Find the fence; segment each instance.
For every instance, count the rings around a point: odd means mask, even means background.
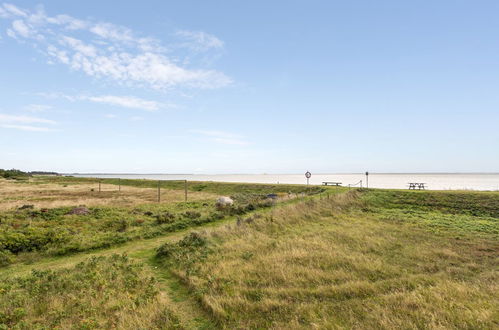
[[[157,180],[157,202],[160,203],[161,201],[161,193],[162,183],[169,182],[183,182],[184,196],[184,200],[187,201],[188,199],[188,181],[186,180]],[[118,186],[117,190],[121,193],[122,187],[122,179],[118,178],[116,183],[110,183],[110,184]],[[99,178],[95,178],[95,179],[98,183],[98,192],[101,193],[102,191],[102,187],[103,179]]]
[[[347,187],[349,188],[354,187],[358,187],[362,188],[362,184],[363,182],[361,179],[359,182],[352,184],[348,184]]]

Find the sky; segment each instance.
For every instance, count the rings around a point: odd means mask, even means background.
[[[336,1],[148,1],[0,1],[0,167],[65,172],[162,173],[301,173],[308,170],[314,173],[391,172],[499,172],[499,2],[452,0],[429,1],[370,0]]]

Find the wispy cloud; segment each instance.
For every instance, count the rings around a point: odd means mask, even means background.
[[[91,77],[106,79],[128,86],[137,86],[159,90],[183,87],[207,89],[218,88],[231,84],[232,80],[221,72],[214,70],[189,68],[182,64],[182,59],[177,59],[175,55],[167,52],[167,47],[163,46],[160,41],[154,38],[137,36],[131,29],[111,23],[77,19],[68,15],[48,16],[41,7],[33,11],[22,9],[11,4],[3,4],[0,8],[0,17],[11,20],[11,27],[6,31],[9,36],[18,40],[30,41],[38,49],[45,53],[51,61],[65,65],[73,70],[82,72]],[[212,48],[219,48],[224,45],[219,39],[203,32],[179,31],[176,36],[183,38],[192,50],[206,50]]]
[[[181,46],[188,48],[195,51],[206,51],[212,49],[219,49],[223,48],[224,44],[221,40],[214,36],[210,34],[200,31],[178,30],[175,35],[183,40]]]
[[[82,98],[92,102],[101,103],[129,108],[133,108],[138,109],[150,111],[155,111],[163,107],[163,104],[155,101],[146,100],[139,98],[134,97],[122,96],[105,95],[103,96],[96,96],[82,97]]]
[[[51,128],[45,127],[41,127],[26,125],[5,124],[4,124],[0,124],[0,127],[4,128],[21,130],[26,131],[45,132],[53,131],[53,129]]]
[[[37,95],[50,99],[64,99],[72,102],[81,101],[85,101],[110,105],[128,108],[138,109],[148,111],[156,111],[162,109],[175,108],[175,104],[166,103],[130,96],[104,95],[69,95],[62,93],[38,93]]]
[[[34,123],[53,124],[51,125],[56,124],[56,122],[52,120],[35,117],[21,115],[21,116],[12,115],[0,114],[0,123],[24,123],[29,124]]]
[[[20,116],[0,114],[0,127],[5,128],[12,129],[16,129],[26,131],[33,131],[44,132],[53,131],[51,127],[27,125],[30,124],[44,124],[55,125],[56,123],[55,121],[47,119],[22,115]]]
[[[234,145],[238,145],[242,146],[251,144],[248,141],[244,140],[244,137],[240,135],[222,131],[212,130],[190,130],[191,133],[202,135],[210,141],[222,144]]]
[[[25,108],[27,111],[34,112],[43,112],[52,109],[53,107],[49,105],[35,104],[30,104],[25,107]]]

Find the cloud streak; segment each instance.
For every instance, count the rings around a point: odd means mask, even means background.
[[[197,69],[186,67],[181,60],[175,60],[168,47],[163,46],[160,41],[154,38],[137,36],[131,29],[106,22],[97,22],[79,19],[66,15],[48,16],[41,7],[34,11],[25,10],[10,4],[2,4],[0,8],[0,17],[11,20],[11,26],[7,31],[7,35],[18,40],[29,41],[49,58],[50,62],[65,65],[75,71],[79,71],[91,77],[110,80],[122,85],[140,87],[163,91],[175,88],[189,88],[210,89],[223,87],[231,84],[232,80],[221,72],[209,69]],[[178,31],[176,35],[193,51],[223,48],[223,42],[217,38],[204,32]]]
[[[35,104],[30,104],[26,106],[25,109],[32,112],[43,112],[52,109],[53,107],[49,105]]]
[[[56,123],[55,121],[47,119],[22,115],[20,116],[0,114],[0,127],[4,128],[21,130],[25,131],[29,131],[44,132],[52,131],[55,130],[49,127],[38,126],[28,125],[31,124],[42,124],[55,125]]]
[[[244,137],[240,135],[222,131],[212,130],[190,130],[190,132],[204,136],[208,141],[215,142],[220,144],[233,145],[238,145],[240,146],[249,145],[250,143],[244,140]]]
[[[110,105],[143,110],[150,111],[155,111],[165,106],[163,104],[155,101],[146,100],[134,97],[122,96],[105,95],[103,96],[94,96],[82,97],[82,99],[97,103],[101,103]]]
[[[104,104],[147,111],[156,111],[162,109],[173,108],[177,107],[173,104],[166,103],[130,96],[104,95],[69,95],[61,93],[38,93],[37,95],[50,99],[64,99],[72,102],[81,101],[85,101]]]
[[[184,39],[180,46],[188,48],[194,51],[207,51],[211,49],[223,49],[224,45],[223,41],[212,35],[201,31],[178,30],[175,34],[178,38]]]
[[[50,125],[56,124],[56,122],[52,120],[35,117],[21,115],[21,116],[10,115],[0,114],[0,123],[23,123],[30,124],[35,123],[52,124]]]
[[[21,130],[24,131],[44,132],[54,131],[53,130],[52,128],[45,127],[41,127],[26,125],[5,124],[0,124],[0,127],[4,128]]]

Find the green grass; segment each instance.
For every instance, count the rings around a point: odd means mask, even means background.
[[[164,306],[158,306],[158,296],[159,292],[156,280],[148,274],[140,264],[133,263],[125,255],[114,255],[109,257],[98,257],[92,258],[71,268],[54,271],[33,271],[30,275],[2,281],[0,285],[0,329],[24,329],[73,328],[77,329],[112,328],[136,328],[173,329],[179,325],[178,319]]]
[[[91,205],[89,215],[68,215],[69,207],[11,209],[0,212],[0,260],[10,259],[11,264],[0,270],[0,328],[121,328],[125,329],[312,328],[454,328],[485,329],[498,327],[499,267],[499,194],[463,192],[414,192],[398,190],[348,190],[339,188],[199,182],[189,184],[189,191],[205,191],[210,199],[185,202],[145,203],[124,206],[110,205]],[[36,186],[41,183],[51,183],[50,189],[93,182],[86,178],[38,177],[16,184]],[[237,199],[234,207],[223,210],[215,208],[213,196],[229,195]],[[155,188],[157,182],[140,180],[127,182],[121,181],[122,185]],[[271,207],[263,197],[269,193],[276,193],[285,198]],[[164,182],[164,189],[183,189],[183,182]],[[288,199],[288,192],[309,196]]]
[[[449,214],[463,214],[473,216],[485,216],[499,218],[499,193],[495,192],[470,192],[452,191],[448,192],[438,191],[412,191],[390,190],[371,190],[363,196],[363,200],[367,201],[371,207],[379,207],[393,209],[401,209],[409,211],[413,210],[426,211],[436,211]]]
[[[236,225],[206,234],[191,234],[177,243],[167,243],[157,250],[157,259],[189,287],[200,303],[224,328],[410,328],[463,328],[484,329],[498,327],[499,315],[496,307],[499,303],[498,220],[494,212],[499,194],[477,194],[431,193],[427,196],[401,191],[387,191],[367,190],[338,196],[334,199],[313,200],[288,206],[273,214],[240,222]],[[470,196],[470,205],[463,205],[463,211],[459,210],[457,200]]]
[[[328,190],[328,188],[317,186],[311,186],[307,187],[302,185],[284,184],[265,184],[243,183],[211,182],[199,181],[188,181],[187,184],[188,191],[208,192],[228,196],[242,192],[248,194],[293,193],[293,194],[302,193],[310,194],[323,192]],[[143,188],[157,188],[158,184],[158,180],[134,179],[95,178],[77,177],[55,176],[40,176],[37,184],[48,183],[75,184],[82,183],[98,183],[99,181],[105,184],[110,184]],[[167,189],[184,190],[184,180],[164,180],[160,184],[160,188]]]
[[[493,237],[499,239],[499,194],[495,192],[422,192],[394,191],[378,191],[374,190],[362,195],[362,199],[371,213],[375,213],[383,220],[410,224],[424,228],[436,233],[453,231],[457,236],[472,234],[476,237]]]
[[[39,209],[29,208],[7,211],[0,214],[0,267],[18,261],[31,261],[36,257],[47,255],[64,255],[91,250],[107,248],[134,240],[150,238],[185,229],[219,221],[235,215],[241,215],[257,209],[268,207],[272,205],[264,196],[252,194],[240,194],[236,197],[234,206],[218,210],[212,201],[183,202],[171,204],[149,204],[139,205],[133,208],[101,206],[88,208],[89,213],[84,215],[69,214],[73,207],[63,207],[47,209]]]

